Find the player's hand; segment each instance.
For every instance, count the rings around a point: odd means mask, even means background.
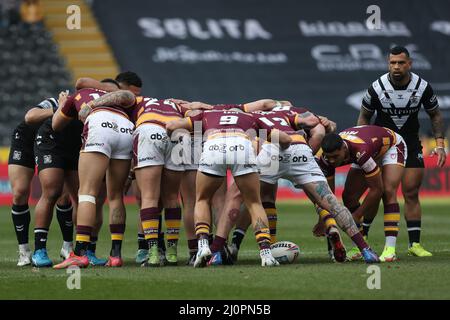
[[[446,161],[446,154],[445,149],[441,147],[437,147],[431,152],[431,156],[433,156],[437,155],[438,157],[437,162],[437,166],[441,168],[443,167]]]
[[[324,223],[320,220],[313,228],[312,231],[314,236],[317,237],[321,237],[325,236],[325,227]]]
[[[213,109],[213,106],[202,102],[199,102],[195,101],[197,102],[192,102],[185,104],[183,104],[183,108],[184,107],[191,110],[209,110]]]
[[[84,123],[91,112],[92,111],[92,107],[88,104],[84,104],[86,105],[83,105],[78,114],[79,120]]]
[[[321,124],[325,127],[327,132],[334,132],[336,129],[336,123],[330,120],[326,117],[322,116],[318,116],[318,117],[320,120]]]
[[[169,98],[168,100],[178,105],[184,104],[188,104],[190,102],[188,101],[187,101],[179,99],[173,98]]]
[[[64,91],[62,91],[59,93],[58,102],[59,107],[65,106],[64,105],[67,100],[68,96],[68,90]]]

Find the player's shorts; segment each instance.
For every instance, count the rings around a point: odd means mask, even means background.
[[[84,126],[83,133],[84,144],[81,152],[99,152],[111,159],[121,159],[126,160],[132,158],[133,134],[134,124],[125,117],[119,114],[109,111],[99,110],[90,114],[87,118]]]
[[[304,144],[293,144],[288,148],[284,150],[280,150],[275,144],[264,143],[258,156],[258,163],[260,171],[260,180],[269,184],[276,184],[280,178],[286,179],[292,182],[296,188],[308,183],[322,181],[326,182],[327,181],[314,156],[310,147]]]
[[[61,133],[55,133],[51,128],[51,122],[47,122],[42,125],[38,131],[34,145],[35,161],[39,172],[48,168],[59,168],[68,171],[78,171],[78,166],[79,152],[81,145],[81,138],[78,131],[78,140],[65,139],[65,135]]]
[[[408,145],[406,164],[405,165],[406,168],[425,168],[423,156],[422,146],[419,142],[419,145],[412,148],[411,149]]]
[[[198,170],[206,174],[223,177],[226,176],[227,169],[230,169],[233,176],[239,176],[248,174],[258,172],[256,155],[255,154],[251,141],[241,136],[235,136],[230,135],[226,136],[218,137],[208,139],[204,144],[199,166]]]
[[[377,162],[382,166],[396,164],[396,165],[405,166],[408,156],[408,152],[406,144],[404,140],[400,135],[396,133],[396,144],[388,149],[381,159]],[[353,163],[350,167],[357,169],[361,169],[359,165]]]
[[[135,131],[133,135],[133,154],[135,166],[134,168],[141,168],[151,166],[164,166],[164,168],[175,171],[184,171],[184,165],[181,158],[175,153],[173,149],[177,142],[172,142],[165,129],[159,125],[148,123],[143,123]]]
[[[8,165],[17,165],[33,169],[35,168],[34,145],[34,136],[23,135],[20,129],[16,128],[13,133],[11,139],[10,153],[9,154]]]
[[[194,170],[197,171],[199,167],[199,162],[201,158],[202,150],[202,138],[195,141],[193,136],[184,136],[181,142],[183,146],[183,150],[185,150],[188,152],[183,152],[183,162],[185,171],[190,171]]]

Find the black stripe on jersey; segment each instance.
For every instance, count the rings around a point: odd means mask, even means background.
[[[379,84],[387,99],[391,100],[390,96],[389,95],[386,90],[381,80],[381,78],[380,78],[377,80]],[[396,107],[392,102],[392,100],[390,103],[391,108],[396,109]]]
[[[415,96],[420,85],[422,81],[422,80],[419,76],[419,78],[414,89],[416,91],[413,91],[412,95],[411,95],[409,100],[405,108],[410,108],[410,107],[412,100],[411,98]],[[420,108],[420,105],[419,106]]]

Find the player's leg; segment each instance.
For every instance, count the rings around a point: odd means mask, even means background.
[[[145,238],[140,215],[138,213],[137,226],[138,231],[137,236],[138,244],[138,248],[135,259],[136,263],[140,265],[148,260],[148,249],[149,251],[148,243]],[[132,193],[135,197],[138,210],[140,210],[141,206],[141,195],[135,179],[132,182],[131,187]]]
[[[266,214],[268,220],[270,232],[271,240],[271,244],[276,243],[276,235],[277,229],[276,229],[278,218],[276,206],[276,198],[278,183],[273,184],[262,181],[261,180],[260,191],[262,204]]]
[[[48,257],[46,246],[48,233],[53,214],[53,209],[58,199],[62,194],[64,183],[64,170],[60,168],[45,168],[38,173],[42,191],[41,196],[35,208],[35,227],[34,231],[35,237],[35,250],[32,259],[33,265],[40,267],[48,267],[52,265],[51,261]]]
[[[384,192],[383,194],[384,214],[384,229],[386,241],[384,250],[380,257],[381,262],[391,262],[397,259],[396,258],[395,247],[399,229],[400,213],[399,205],[397,199],[397,191],[401,181],[404,171],[404,167],[396,164],[390,164],[382,166],[382,172]]]
[[[73,208],[72,203],[69,192],[68,192],[66,183],[64,183],[63,193],[59,198],[56,203],[56,215],[63,239],[63,243],[60,252],[60,256],[63,260],[67,258],[73,249]]]
[[[135,168],[136,182],[141,194],[141,202],[140,217],[142,224],[144,236],[149,246],[149,253],[148,266],[160,266],[160,260],[158,250],[158,240],[161,210],[159,203],[160,194],[161,176],[162,175],[163,165],[154,165],[140,168]]]
[[[106,178],[106,184],[107,196],[109,207],[109,224],[112,246],[111,244],[110,256],[108,260],[107,266],[116,267],[122,266],[123,262],[121,256],[122,243],[123,241],[126,224],[126,211],[123,199],[124,186],[130,169],[130,159],[111,159],[108,168]]]
[[[211,204],[213,196],[217,189],[219,189],[222,184],[225,177],[216,175],[208,174],[198,171],[196,179],[196,200],[194,212],[195,231],[198,241],[198,251],[194,263],[194,267],[204,267],[211,257],[211,253],[209,245],[209,236],[211,229]]]
[[[189,259],[187,263],[189,265],[193,265],[197,251],[197,245],[198,243],[195,232],[194,214],[196,191],[196,180],[197,170],[189,170],[184,172],[184,174],[181,180],[180,189],[181,197],[183,205],[183,216],[184,228],[188,246],[189,254]]]
[[[419,198],[420,186],[421,186],[424,174],[424,168],[416,167],[418,168],[410,167],[406,167],[402,181],[402,191],[405,202],[404,207],[404,213],[408,231],[409,241],[409,245],[408,254],[414,256],[423,257],[432,256],[432,253],[424,249],[420,243],[422,212]]]
[[[367,263],[379,262],[378,256],[370,249],[363,237],[359,231],[349,210],[342,204],[338,201],[336,197],[331,191],[326,180],[322,181],[316,181],[303,184],[302,187],[305,192],[314,203],[331,213],[342,230],[344,230],[347,234],[358,247]]]
[[[162,204],[164,208],[164,218],[166,227],[167,245],[165,256],[168,265],[178,265],[177,250],[182,214],[180,204],[178,198],[180,187],[180,183],[184,173],[184,171],[176,171],[164,168],[162,172],[161,189],[161,194]]]
[[[220,219],[221,214],[223,211],[227,190],[227,181],[228,180],[224,179],[223,183],[215,193],[212,199],[212,209],[214,221],[214,225],[217,226],[218,222]],[[213,236],[211,233],[210,241],[212,240],[211,237]]]
[[[353,166],[352,166],[348,172],[343,191],[342,198],[344,206],[353,214],[360,206],[360,199],[368,187],[362,170]],[[374,217],[373,213],[366,212],[363,217],[352,215],[359,230],[360,230],[367,241],[369,229]],[[362,257],[361,253],[357,245],[353,244],[352,248],[347,251],[347,259],[351,261],[361,259]]]
[[[11,189],[13,198],[11,210],[12,219],[19,247],[19,257],[17,265],[19,266],[23,266],[31,264],[31,251],[29,247],[29,227],[31,218],[28,203],[28,199],[30,194],[31,182],[34,175],[34,166],[31,168],[20,165],[12,164],[8,164],[8,175],[11,186]]]
[[[209,265],[230,264],[234,264],[234,259],[231,254],[226,245],[227,238],[232,228],[239,218],[241,205],[243,200],[237,185],[233,182],[228,189],[220,215],[219,221],[217,222],[215,236],[211,246],[212,257],[208,263]],[[237,258],[237,251],[236,256]]]
[[[96,214],[95,223],[91,234],[90,241],[87,248],[86,254],[89,260],[89,263],[93,266],[103,266],[107,263],[107,259],[99,258],[96,256],[96,252],[99,233],[103,224],[103,207],[107,197],[106,192],[106,182],[103,182],[100,190],[96,200]]]
[[[262,263],[262,266],[276,266],[279,264],[273,257],[270,250],[270,232],[268,219],[261,202],[259,175],[258,173],[252,172],[252,173],[236,176],[234,176],[235,181],[242,195],[244,203],[250,213],[252,220],[252,224],[260,251],[260,255]]]
[[[92,232],[95,225],[96,215],[96,202],[110,161],[108,156],[100,152],[81,152],[79,159],[79,184],[77,217],[75,248],[73,253],[69,257],[60,264],[53,267],[59,269],[66,268],[72,265],[76,265],[85,267],[90,263],[86,255]]]

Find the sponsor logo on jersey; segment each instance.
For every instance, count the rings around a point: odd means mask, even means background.
[[[14,150],[13,155],[13,160],[21,160],[22,156],[22,152],[20,151]]]
[[[44,164],[48,164],[52,163],[52,156],[50,155],[44,155],[43,158],[43,162]]]

